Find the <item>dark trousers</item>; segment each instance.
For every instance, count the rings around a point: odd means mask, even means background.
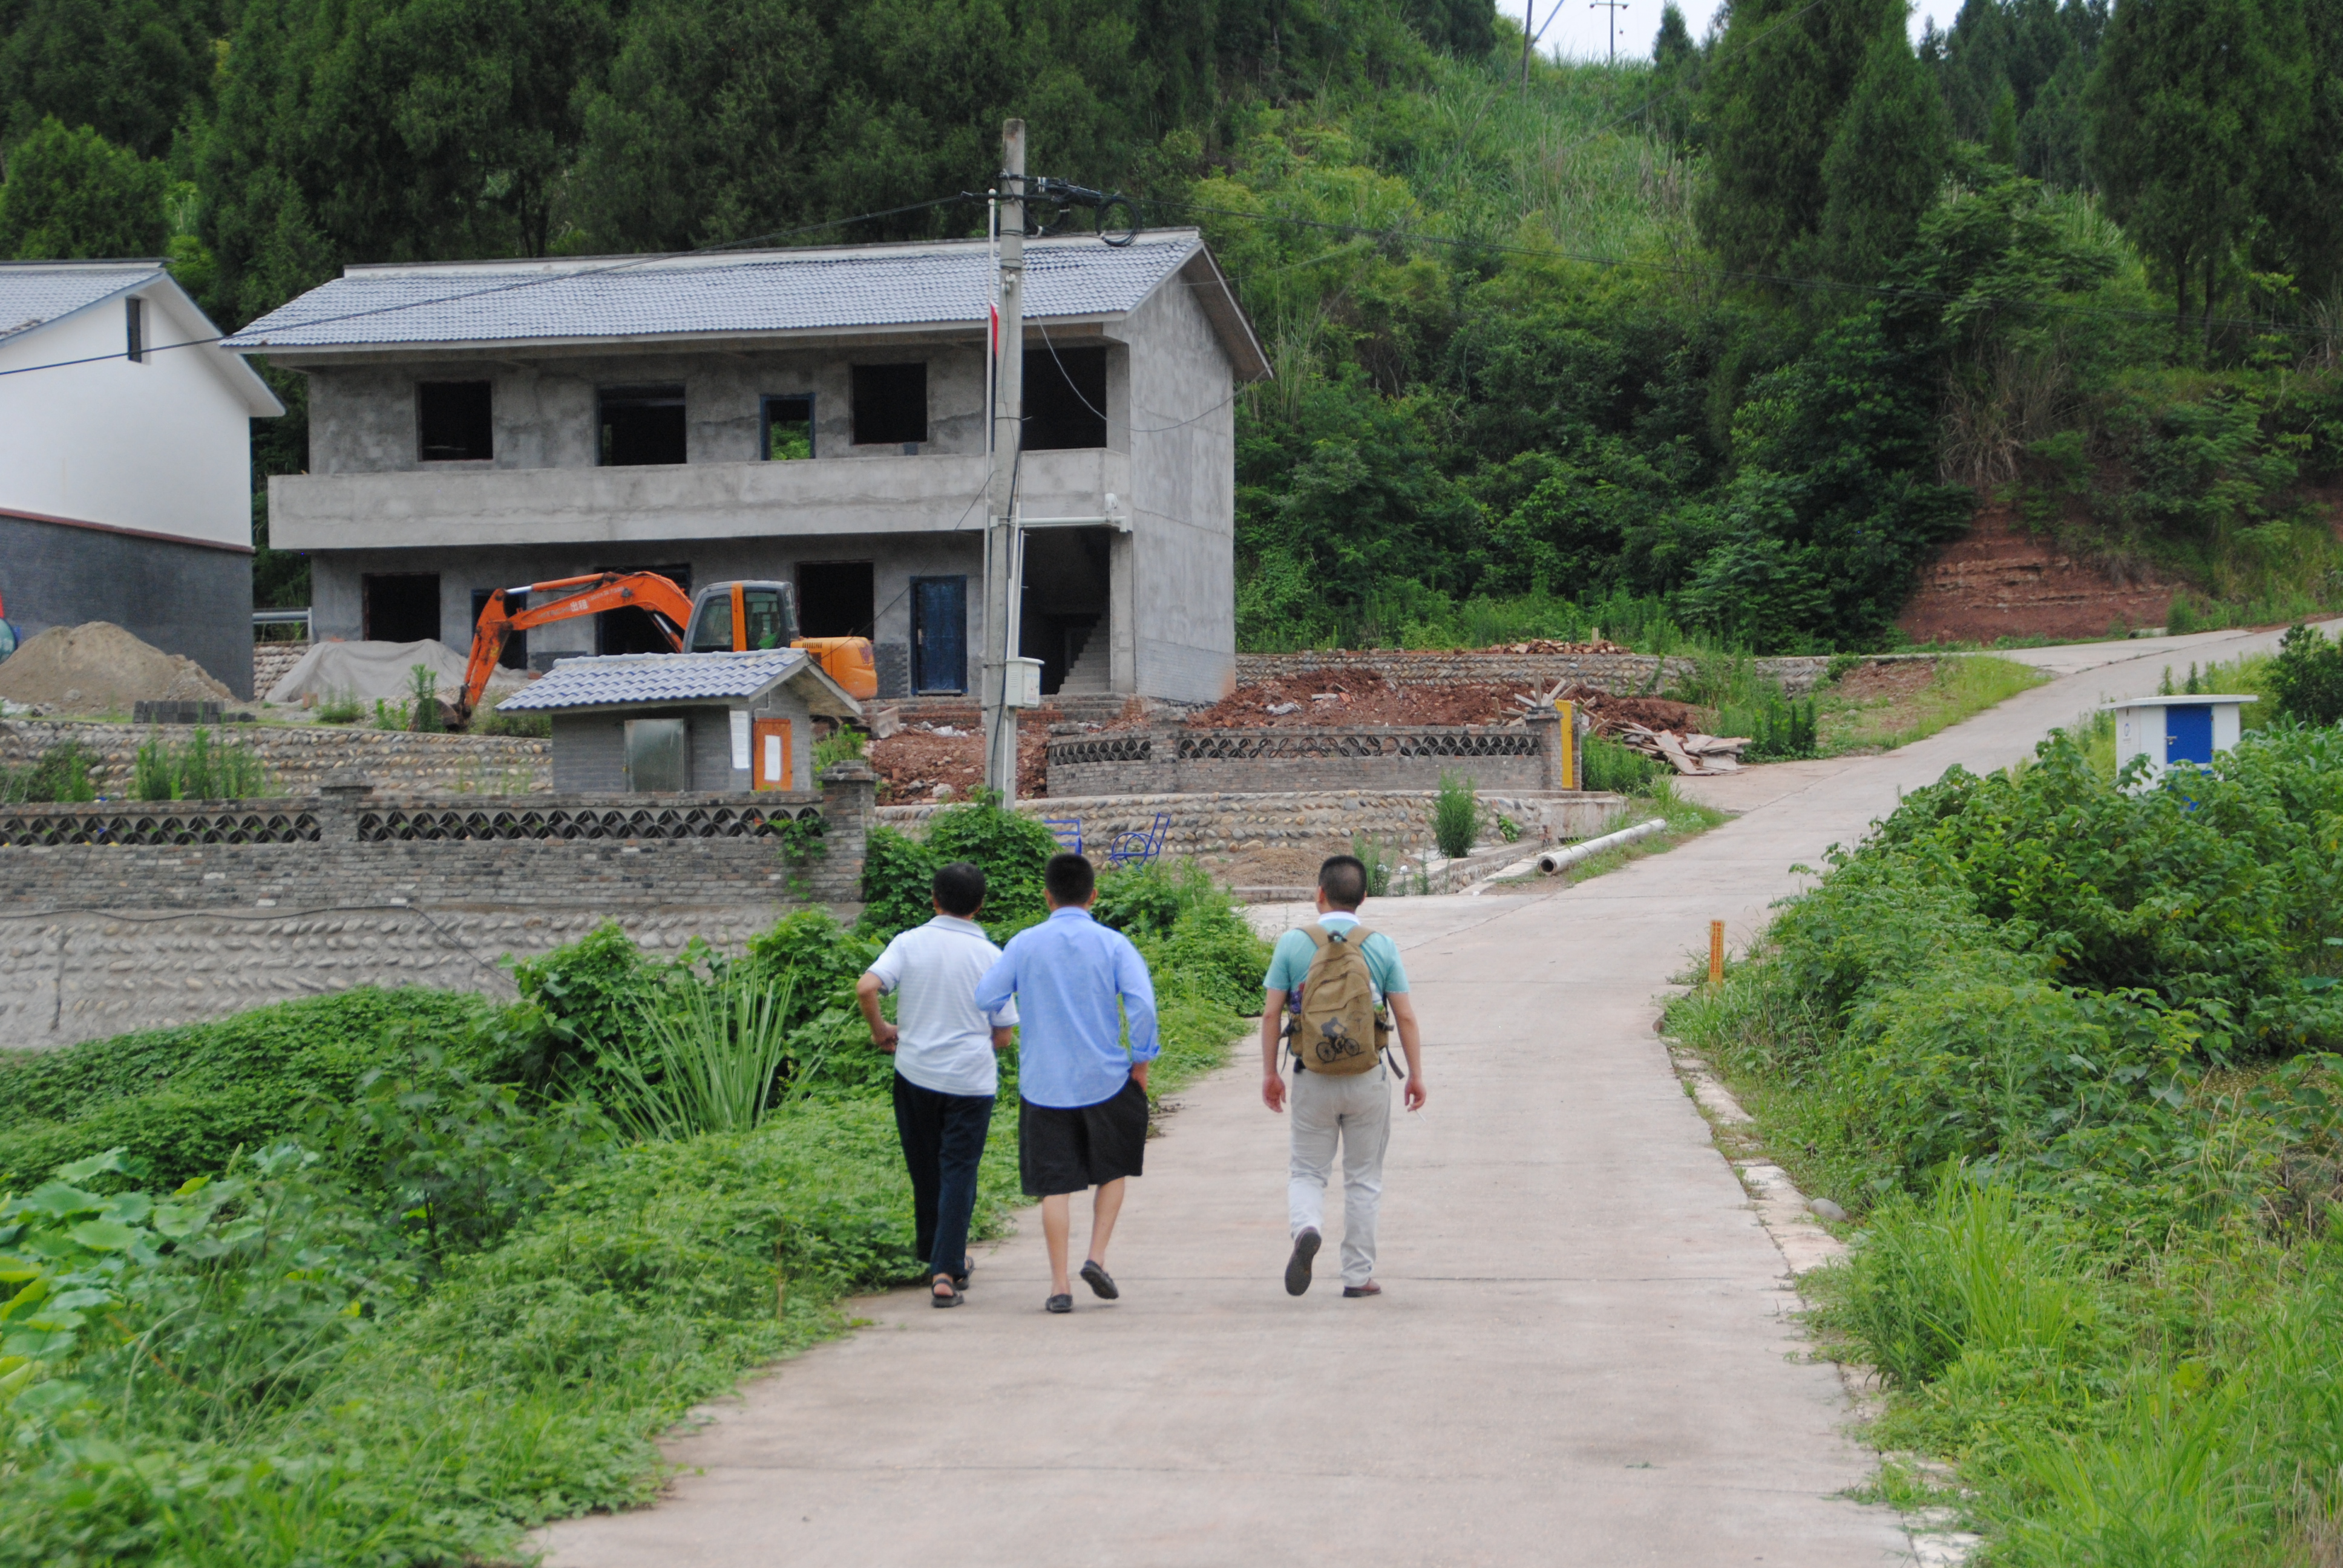
[[[898,1073],[893,1079],[893,1103],[899,1133],[912,1185],[919,1257],[934,1271],[962,1275],[967,1267],[967,1242],[978,1187],[978,1172],[994,1104],[994,1097],[950,1095],[920,1088]]]

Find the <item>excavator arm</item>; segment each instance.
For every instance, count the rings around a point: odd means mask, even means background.
[[[679,652],[692,610],[691,599],[670,579],[652,572],[597,574],[499,589],[490,595],[478,619],[460,698],[460,719],[468,722],[494,675],[509,634],[560,620],[626,607],[646,609]],[[513,612],[508,606],[508,596],[525,604],[531,595],[556,592],[561,597],[548,603]]]

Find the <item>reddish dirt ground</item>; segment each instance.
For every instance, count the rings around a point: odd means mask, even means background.
[[[2143,574],[2121,581],[2104,566],[2060,554],[2047,540],[2030,536],[2016,520],[2013,508],[2004,506],[1980,509],[1967,535],[1954,542],[1924,574],[1918,589],[1897,622],[1914,642],[1951,641],[1989,642],[2000,637],[2074,639],[2105,637],[2114,628],[2162,626],[2177,586]]]
[[[1238,728],[1337,726],[1484,725],[1503,723],[1520,712],[1509,700],[1523,687],[1503,684],[1394,686],[1377,677],[1355,674],[1343,676],[1295,676],[1241,688],[1214,706],[1188,719],[1190,728]],[[1293,704],[1292,711],[1272,714],[1269,709]]]
[[[970,726],[954,725],[963,732],[950,737],[914,728],[870,744],[868,758],[881,779],[880,801],[884,804],[915,804],[932,799],[935,785],[949,785],[953,798],[965,799],[982,784],[984,759],[982,733]],[[1046,727],[1030,722],[1019,726],[1019,797],[1036,798],[1047,794]]]

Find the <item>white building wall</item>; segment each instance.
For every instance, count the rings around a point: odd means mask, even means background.
[[[211,347],[155,349],[209,335],[174,313],[168,287],[154,288],[146,313],[146,357],[135,363],[125,358],[126,318],[122,299],[111,298],[0,345],[0,372],[60,361],[90,361],[0,377],[0,508],[210,543],[248,547],[251,537],[249,408],[209,358],[232,358]]]

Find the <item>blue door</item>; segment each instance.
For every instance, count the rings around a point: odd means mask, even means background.
[[[912,642],[913,685],[915,693],[960,692],[966,690],[966,578],[960,577],[912,578]]]
[[[2187,762],[2208,767],[2213,759],[2212,711],[2209,705],[2184,705],[2167,708],[2167,765]]]

